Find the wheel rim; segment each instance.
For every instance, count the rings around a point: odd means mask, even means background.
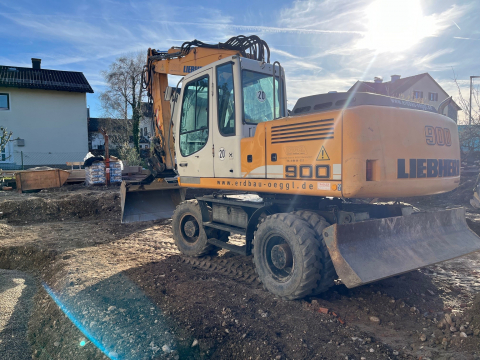
[[[195,217],[189,214],[188,214],[184,216],[183,216],[180,223],[180,228],[183,240],[187,242],[192,244],[198,241],[200,231],[199,230],[199,225]]]
[[[266,265],[273,278],[280,282],[285,282],[292,276],[294,269],[294,261],[291,249],[287,241],[282,236],[275,234],[268,237],[264,244],[264,250],[263,252]]]

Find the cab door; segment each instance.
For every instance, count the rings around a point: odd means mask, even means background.
[[[176,152],[177,161],[179,175],[183,177],[187,176],[192,177],[214,177],[212,122],[212,112],[213,108],[212,91],[212,68],[199,73],[194,79],[188,79],[182,89],[182,99],[180,117],[177,130],[178,138]]]
[[[214,169],[214,176],[223,178],[240,177],[241,166],[240,145],[240,135],[238,129],[241,124],[241,117],[238,104],[241,104],[238,92],[238,65],[233,61],[229,61],[214,67],[214,103],[216,111],[213,112]],[[237,84],[237,89],[234,88]]]

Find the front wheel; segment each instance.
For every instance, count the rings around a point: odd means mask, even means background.
[[[299,216],[294,214],[281,213],[268,216],[260,225],[255,234],[253,253],[256,271],[267,290],[287,300],[302,298],[312,293],[317,286],[317,282],[320,278],[321,258],[315,232],[308,223]]]
[[[202,224],[202,214],[197,200],[189,200],[183,202],[176,208],[172,217],[172,227],[175,243],[180,252],[186,255],[199,257],[208,254],[217,252],[220,248],[208,243],[207,238],[216,238],[224,242],[228,241],[228,234],[219,230],[213,229],[209,229],[205,230]]]

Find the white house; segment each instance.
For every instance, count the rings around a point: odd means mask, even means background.
[[[358,81],[347,91],[367,92],[396,97],[411,101],[415,101],[431,105],[437,108],[443,100],[449,97],[448,93],[435,81],[431,75],[427,73],[416,75],[403,78],[399,75],[392,75],[390,81],[383,81],[381,77],[375,77],[374,82]],[[454,102],[445,108],[444,114],[457,122],[457,117],[458,111],[462,109]]]
[[[88,150],[87,114],[86,93],[93,93],[92,89],[82,72],[62,71],[41,69],[41,59],[32,59],[32,68],[9,66],[0,66],[0,126],[6,127],[13,135],[0,160],[0,168],[7,169],[19,169],[23,166],[27,167],[45,165],[65,166],[66,162],[82,161]]]

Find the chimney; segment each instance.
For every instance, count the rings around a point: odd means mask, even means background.
[[[374,83],[382,83],[383,81],[384,80],[380,77],[374,77]]]
[[[401,76],[399,75],[391,75],[391,83],[393,83],[398,80],[399,80]]]
[[[32,69],[36,69],[37,70],[41,69],[41,59],[35,58],[31,58],[32,64]]]

